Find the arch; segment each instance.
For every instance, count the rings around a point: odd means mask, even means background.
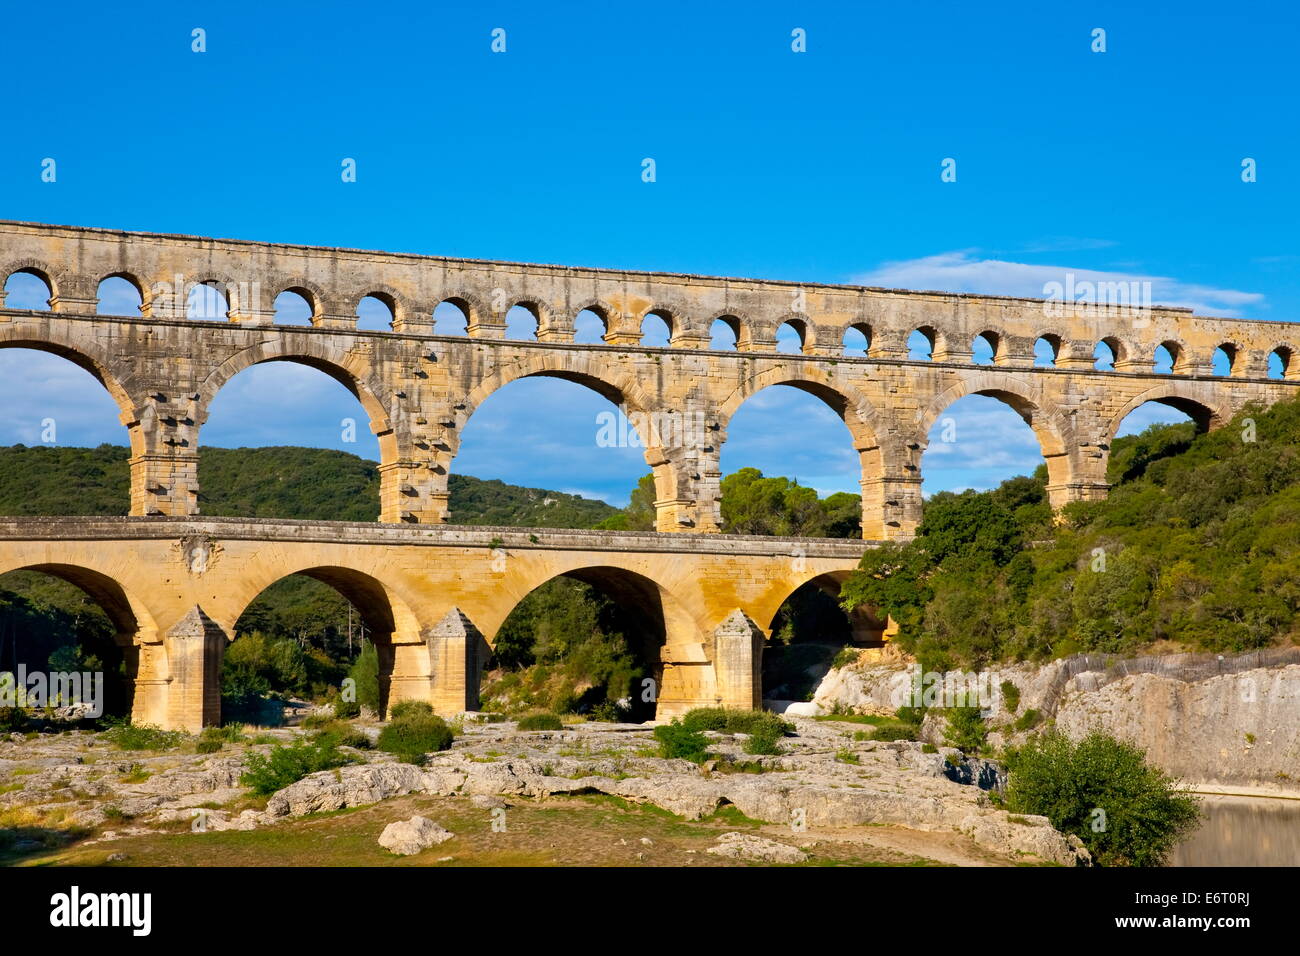
[[[605,303],[597,301],[592,301],[578,309],[574,318],[574,332],[573,341],[577,344],[604,344],[605,337],[610,333],[610,318],[615,312],[612,307]]]
[[[815,331],[811,322],[806,316],[792,314],[781,319],[778,323],[775,336],[776,344],[776,351],[783,353],[808,353],[811,349],[816,340]],[[792,343],[789,335],[783,336],[782,332],[787,328],[793,331],[798,347],[790,347]]]
[[[393,426],[386,410],[386,392],[338,361],[332,352],[308,336],[296,336],[291,340],[277,338],[243,350],[230,357],[207,376],[200,385],[196,424],[201,427],[206,420],[211,404],[220,390],[239,373],[255,365],[276,361],[295,362],[321,371],[341,384],[358,399],[369,417],[371,429],[378,437],[382,463],[394,462],[397,457],[397,444]]]
[[[1230,377],[1236,372],[1241,349],[1237,344],[1229,341],[1221,344],[1214,350],[1211,359],[1211,367],[1213,376]]]
[[[857,322],[849,325],[845,330],[841,340],[842,354],[846,356],[859,357],[865,357],[869,355],[873,339],[872,327],[867,322]]]
[[[508,308],[505,314],[506,327],[505,339],[520,341],[534,341],[538,339],[542,326],[543,311],[535,302],[520,301],[515,303]]]
[[[69,361],[88,373],[106,389],[121,411],[123,422],[129,426],[136,421],[137,413],[135,402],[117,377],[110,371],[108,360],[103,356],[94,356],[84,349],[84,342],[72,344],[62,341],[32,338],[20,328],[13,325],[0,325],[0,348],[24,348],[49,353]],[[143,448],[137,446],[135,430],[132,429],[132,453],[138,455],[143,453]],[[42,334],[50,334],[49,330],[42,330]]]
[[[185,300],[185,318],[192,321],[225,321],[236,311],[236,304],[232,302],[228,291],[232,286],[222,279],[209,278],[190,285],[184,290]]]
[[[324,289],[315,283],[302,277],[283,277],[277,281],[273,282],[272,287],[278,289],[273,302],[286,292],[292,293],[302,299],[310,309],[311,320],[312,324],[316,324],[321,316],[324,304],[327,300],[328,296]]]
[[[714,350],[745,350],[751,346],[751,337],[749,333],[749,326],[746,318],[738,313],[718,313],[710,319],[708,325],[710,331],[711,341],[710,348]],[[718,327],[719,322],[729,332],[732,340],[730,345],[725,344],[725,334],[723,338],[724,345],[719,346]]]
[[[4,298],[3,294],[11,278],[16,275],[30,275],[40,280],[48,291],[45,307],[37,311],[43,311],[49,308],[48,301],[57,298],[59,289],[56,277],[58,273],[41,260],[25,258],[11,261],[0,267],[0,276],[4,277],[0,285],[0,299]],[[6,308],[14,308],[11,304]]]
[[[1209,390],[1190,381],[1185,383],[1170,382],[1153,387],[1130,399],[1107,423],[1105,433],[1108,444],[1113,441],[1125,418],[1136,409],[1150,401],[1164,404],[1191,417],[1200,431],[1207,431],[1222,426],[1231,420],[1231,413],[1227,406],[1210,405],[1203,397]]]
[[[1113,371],[1128,360],[1128,350],[1120,338],[1113,336],[1106,336],[1099,340],[1094,348],[1094,369],[1106,371]],[[1104,348],[1109,354],[1109,360],[1102,351]]]
[[[1293,347],[1288,344],[1280,344],[1271,351],[1266,360],[1266,376],[1271,379],[1290,379],[1296,374],[1297,370],[1294,363],[1295,351]]]
[[[909,334],[906,343],[908,351],[907,358],[914,361],[932,361],[939,346],[939,337],[937,331],[931,326],[922,326],[912,330]]]
[[[150,305],[144,284],[134,275],[128,272],[120,271],[104,276],[97,285],[97,300],[96,313],[100,315],[148,315]],[[126,294],[126,287],[134,293],[134,302],[130,302],[130,295]]]
[[[1057,411],[1045,409],[1041,396],[1033,389],[1020,382],[1016,376],[1003,373],[982,372],[962,379],[938,395],[917,413],[917,436],[922,450],[927,444],[931,428],[946,409],[959,399],[969,395],[980,395],[997,399],[1012,408],[1034,432],[1047,465],[1049,487],[1062,488],[1071,481],[1073,470],[1066,438],[1073,431],[1067,419]]]
[[[1052,367],[1056,366],[1061,356],[1062,339],[1060,335],[1052,332],[1047,332],[1036,336],[1034,343],[1034,355],[1033,366],[1038,367]]]
[[[633,612],[624,617],[628,642],[650,672],[645,675],[654,679],[658,688],[655,712],[636,714],[640,719],[652,719],[686,698],[681,675],[674,673],[673,661],[698,660],[696,656],[673,652],[700,645],[700,633],[696,620],[671,589],[641,573],[611,564],[589,563],[591,559],[575,556],[558,565],[548,563],[535,577],[515,583],[500,604],[499,618],[494,614],[483,633],[493,648],[497,648],[503,625],[522,601],[539,588],[561,577],[579,581],[603,593],[616,604]]]
[[[397,320],[397,300],[391,295],[380,290],[361,296],[352,312],[356,320],[356,328],[360,331],[391,331]]]
[[[101,607],[118,632],[119,642],[137,642],[154,639],[157,632],[156,621],[144,603],[110,574],[87,565],[59,562],[25,562],[20,559],[12,564],[0,562],[0,576],[16,571],[34,571],[56,577],[81,589]]]
[[[293,326],[315,326],[319,319],[319,312],[316,304],[319,300],[314,298],[308,290],[299,287],[284,289],[275,296],[272,303],[275,324]]]
[[[663,348],[669,346],[677,330],[675,326],[672,313],[666,310],[656,308],[646,312],[640,323],[640,344],[645,347]]]
[[[975,335],[971,343],[972,351],[972,363],[984,365],[995,364],[1000,356],[1002,337],[999,332],[992,330],[985,330]]]
[[[459,297],[452,297],[440,301],[435,307],[432,314],[434,334],[444,336],[465,337],[476,313],[469,301]]]
[[[1161,374],[1174,374],[1182,370],[1184,355],[1184,350],[1179,342],[1172,340],[1166,340],[1157,345],[1153,353],[1154,371]]]

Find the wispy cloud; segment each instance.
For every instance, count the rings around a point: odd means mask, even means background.
[[[1072,276],[1076,286],[1081,282],[1150,282],[1152,304],[1191,308],[1198,313],[1241,318],[1246,307],[1262,305],[1265,298],[1263,294],[1191,283],[1174,278],[1137,272],[1111,271],[1010,261],[982,256],[979,250],[959,250],[908,260],[889,262],[853,278],[855,283],[882,287],[1042,298],[1049,283],[1067,284],[1067,276]]]

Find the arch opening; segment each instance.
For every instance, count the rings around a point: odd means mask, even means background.
[[[1028,475],[1045,486],[1064,486],[1070,479],[1065,446],[1057,430],[1031,401],[1012,392],[998,389],[981,389],[953,400],[935,415],[929,426],[926,446],[921,459],[922,489],[927,498],[943,492],[988,491],[1009,480]]]
[[[1104,371],[1114,371],[1116,363],[1121,360],[1121,347],[1117,339],[1111,338],[1106,338],[1099,341],[1094,349],[1094,369]]]
[[[51,310],[50,301],[54,295],[52,282],[49,276],[32,268],[16,270],[7,277],[4,286],[5,296],[4,303],[6,309],[38,311],[47,311]]]
[[[933,357],[937,337],[934,331],[928,328],[919,328],[910,333],[907,340],[908,359],[918,361],[931,361]]]
[[[394,460],[395,444],[376,399],[362,388],[345,370],[308,356],[272,356],[250,365],[218,382],[201,420],[200,465],[200,513],[220,516],[326,520],[372,521],[379,517],[379,462]]]
[[[1292,371],[1293,352],[1288,346],[1279,346],[1268,354],[1266,369],[1266,376],[1271,379],[1282,380],[1288,378]]]
[[[1237,346],[1231,343],[1224,343],[1215,349],[1211,362],[1212,374],[1216,376],[1229,377],[1233,374],[1237,363],[1238,350]]]
[[[577,344],[604,344],[604,340],[608,330],[608,324],[607,317],[594,308],[584,308],[575,316],[574,335],[573,341]]]
[[[871,331],[869,326],[864,323],[858,323],[850,326],[846,329],[842,341],[842,354],[851,357],[866,357],[869,353],[871,342]]]
[[[524,304],[516,304],[509,309],[506,314],[506,325],[505,338],[512,340],[531,341],[537,340],[540,323],[539,314],[534,307]]]
[[[100,315],[117,316],[139,316],[143,311],[143,294],[135,280],[125,275],[117,274],[105,277],[98,285],[96,313]]]
[[[259,591],[244,607],[232,629],[232,640],[223,650],[221,665],[221,720],[276,727],[301,706],[293,701],[328,703],[336,700],[344,677],[356,680],[356,703],[380,715],[386,714],[397,655],[392,636],[401,628],[414,628],[414,620],[378,580],[362,572],[338,566],[308,567],[281,578]]]
[[[468,336],[469,317],[471,313],[467,300],[457,298],[445,299],[437,305],[433,311],[434,329],[434,334],[442,336]]]
[[[718,351],[733,351],[739,348],[741,327],[739,319],[734,316],[722,316],[714,319],[710,326],[710,349]]]
[[[665,312],[657,310],[647,313],[642,321],[640,331],[641,335],[640,344],[645,347],[663,348],[669,346],[672,336],[672,325],[671,316]]]
[[[778,328],[776,334],[776,351],[782,353],[802,353],[806,350],[808,329],[804,321],[797,319],[791,319],[782,323]]]
[[[288,289],[278,294],[273,303],[275,325],[312,326],[315,310],[305,290]]]
[[[999,337],[996,332],[986,331],[976,335],[972,341],[972,364],[991,365],[995,363],[997,357],[999,345]]]
[[[361,297],[356,308],[357,329],[364,331],[391,331],[395,322],[396,304],[392,298],[382,293],[372,293]]]
[[[762,666],[762,701],[765,708],[782,713],[793,703],[808,701],[830,669],[850,662],[859,648],[884,645],[886,622],[876,619],[867,608],[859,608],[848,614],[839,605],[840,587],[848,572],[819,575],[800,585],[783,601],[769,625],[770,637],[764,642]]]
[[[35,564],[0,575],[0,672],[42,674],[45,703],[55,707],[86,704],[86,717],[124,717],[132,714],[140,665],[139,638],[151,633],[151,622],[142,619],[143,610],[114,579],[90,568],[63,564]]]
[[[496,632],[491,654],[480,688],[481,708],[511,714],[540,709],[562,714],[582,714],[598,720],[641,722],[655,719],[658,701],[671,694],[672,679],[665,680],[663,649],[668,645],[670,629],[680,625],[681,613],[657,584],[641,575],[612,566],[591,566],[565,571],[533,589],[518,602]],[[651,695],[643,693],[647,679],[662,692]]]
[[[1061,342],[1060,338],[1053,334],[1038,336],[1034,344],[1034,357],[1033,366],[1038,367],[1055,367],[1060,353]]]
[[[193,321],[224,321],[229,318],[230,304],[223,285],[216,281],[206,281],[190,287],[186,301],[186,318]]]
[[[1153,371],[1160,374],[1173,374],[1179,362],[1180,350],[1177,344],[1172,342],[1166,342],[1157,346],[1153,354],[1154,363]]]

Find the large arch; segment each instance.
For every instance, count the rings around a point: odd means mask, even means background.
[[[593,356],[559,350],[499,366],[463,398],[457,421],[457,443],[452,455],[459,453],[459,441],[474,414],[488,398],[512,383],[528,378],[553,378],[580,385],[593,391],[627,414],[644,448],[644,459],[654,473],[657,500],[672,501],[678,498],[680,474],[673,457],[673,447],[665,447],[655,423],[656,404],[651,397],[630,374],[613,370],[600,364]],[[662,526],[660,530],[676,530]]]
[[[154,616],[136,594],[131,591],[107,568],[95,568],[82,561],[26,561],[20,558],[6,562],[0,561],[0,590],[5,576],[17,572],[33,572],[59,579],[84,592],[106,615],[114,631],[112,639],[122,663],[125,677],[121,690],[125,711],[136,722],[155,721],[165,713],[151,690],[165,685],[167,676],[165,650],[159,642],[158,629]],[[109,697],[113,697],[113,690],[106,687]],[[105,674],[105,685],[110,677]]]
[[[355,370],[340,362],[335,354],[306,337],[292,342],[278,339],[245,349],[230,357],[214,370],[200,383],[196,424],[201,430],[213,401],[220,390],[239,373],[256,365],[277,361],[301,364],[322,372],[342,385],[359,401],[369,418],[371,429],[378,438],[382,465],[390,463],[398,458],[397,441],[393,425],[384,403],[384,392],[359,370]]]
[[[1059,411],[1046,408],[1042,396],[1013,375],[989,372],[966,376],[939,394],[917,412],[917,440],[922,450],[926,447],[931,428],[939,418],[953,403],[969,395],[979,395],[999,400],[1016,412],[1033,431],[1048,469],[1048,489],[1054,505],[1063,504],[1068,487],[1075,478],[1075,466],[1071,460],[1068,439],[1074,429]]]
[[[650,673],[644,675],[655,681],[654,717],[675,714],[704,699],[712,700],[716,687],[715,661],[704,656],[698,621],[672,590],[641,572],[611,564],[592,564],[587,556],[573,556],[558,564],[550,562],[536,567],[533,572],[512,577],[503,593],[493,598],[494,610],[481,615],[487,644],[495,649],[502,626],[510,614],[527,596],[549,582],[562,577],[579,581],[601,592],[618,605],[634,612],[626,616],[632,632],[626,635]]]
[[[1224,405],[1208,403],[1207,393],[1213,393],[1213,388],[1198,387],[1197,383],[1172,381],[1151,388],[1129,400],[1105,425],[1104,432],[1108,444],[1113,441],[1127,416],[1141,406],[1150,402],[1163,404],[1187,415],[1196,423],[1198,430],[1207,431],[1225,425],[1232,417],[1230,409]]]
[[[725,398],[719,407],[719,417],[725,429],[745,402],[764,389],[777,385],[792,387],[815,397],[829,407],[846,425],[859,458],[863,538],[875,540],[889,537],[891,528],[904,526],[906,515],[889,512],[890,508],[906,509],[901,482],[907,483],[908,457],[905,449],[889,440],[891,433],[866,397],[853,387],[818,376],[815,371],[803,374],[778,366],[752,376]]]

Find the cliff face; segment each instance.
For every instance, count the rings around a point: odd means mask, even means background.
[[[993,689],[992,701],[984,701],[992,746],[1018,742],[1049,721],[1074,738],[1096,728],[1142,747],[1155,764],[1188,782],[1250,786],[1300,792],[1300,648],[1283,648],[1228,657],[1183,654],[1124,659],[1082,654],[1041,665],[1019,664],[998,668],[984,683]],[[811,707],[821,714],[839,710],[873,713],[893,712],[908,699],[919,683],[914,661],[889,649],[864,653],[858,664],[830,672],[819,687]],[[942,744],[944,719],[932,709],[922,726],[922,738]],[[1014,711],[1002,689],[1007,681],[1020,691]]]

